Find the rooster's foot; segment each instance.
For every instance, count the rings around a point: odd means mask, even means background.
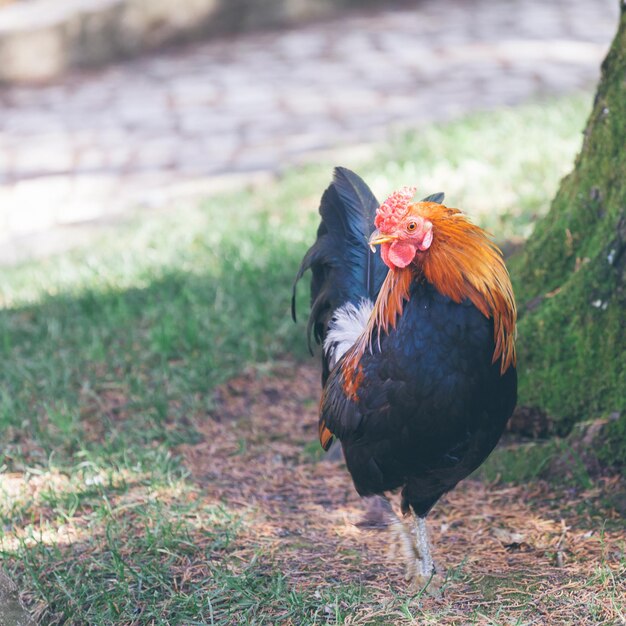
[[[425,593],[432,596],[441,596],[442,592],[441,589],[445,578],[433,570],[428,576],[422,572],[418,572],[408,581],[410,590],[414,593]]]

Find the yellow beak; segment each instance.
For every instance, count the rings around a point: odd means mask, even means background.
[[[368,244],[372,252],[375,252],[375,248],[374,246],[394,241],[397,240],[395,236],[388,235],[382,234],[377,228],[371,235],[368,241]]]

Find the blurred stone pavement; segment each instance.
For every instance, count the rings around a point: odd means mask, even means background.
[[[539,95],[560,94],[593,86],[599,76],[600,64],[617,27],[618,3],[614,0],[422,0],[407,7],[349,14],[341,19],[274,32],[252,34],[174,49],[99,70],[72,73],[53,85],[0,87],[0,264],[69,247],[88,231],[140,208],[164,208],[318,157],[321,151],[376,142],[393,128],[410,127],[471,111],[515,104]]]

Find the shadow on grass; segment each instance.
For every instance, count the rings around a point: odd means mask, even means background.
[[[3,433],[5,462],[9,466],[45,462],[52,454],[58,464],[83,449],[97,449],[106,454],[132,453],[133,446],[150,446],[156,443],[176,444],[194,438],[194,420],[211,409],[213,388],[239,372],[248,363],[272,362],[286,352],[304,355],[302,328],[294,325],[289,316],[290,286],[300,250],[291,250],[288,260],[256,265],[252,262],[231,272],[198,274],[177,271],[150,278],[146,287],[122,290],[108,289],[47,297],[37,304],[0,311],[0,427]]]

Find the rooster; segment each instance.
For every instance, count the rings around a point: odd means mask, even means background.
[[[360,496],[375,496],[376,508],[384,512],[387,526],[395,531],[406,560],[406,578],[422,584],[435,573],[424,519],[438,499],[481,465],[496,445],[516,404],[515,334],[516,308],[510,279],[501,254],[482,229],[472,223],[457,209],[444,206],[442,192],[414,202],[415,188],[402,188],[380,205],[364,181],[348,169],[336,167],[333,180],[321,199],[318,237],[304,257],[295,280],[292,304],[294,321],[296,285],[305,272],[311,269],[311,311],[306,332],[311,349],[311,334],[322,346],[322,394],[319,412],[319,438],[326,451],[336,437],[341,443],[346,464]],[[416,519],[416,537],[395,514],[387,495],[401,489],[401,512]]]

